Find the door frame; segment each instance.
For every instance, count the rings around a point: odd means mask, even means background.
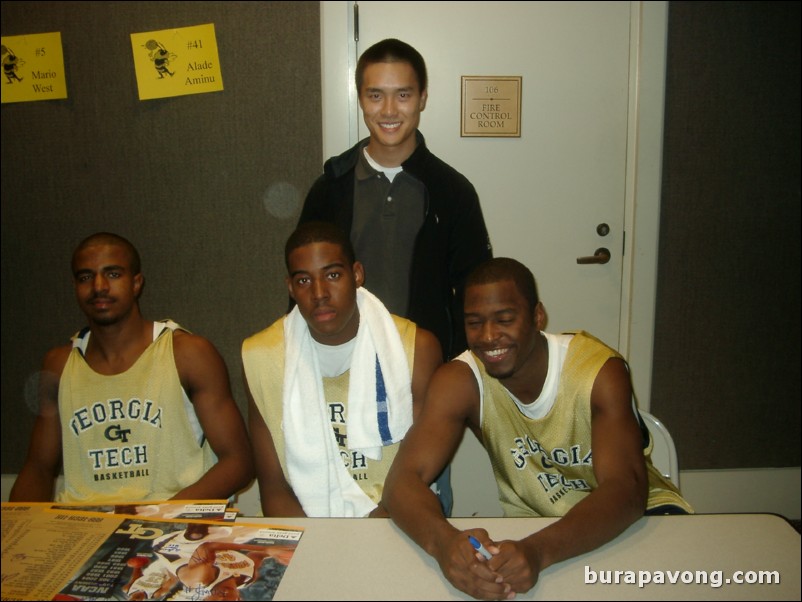
[[[635,390],[642,408],[649,410],[652,372],[652,356],[656,299],[663,136],[668,8],[668,1],[630,1],[630,63],[625,212],[625,236],[620,306],[619,351],[629,361]],[[340,153],[357,142],[358,104],[353,83],[356,60],[356,44],[353,34],[354,26],[353,1],[322,1],[321,6],[322,127],[323,160]]]

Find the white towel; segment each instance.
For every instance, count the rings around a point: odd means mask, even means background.
[[[357,301],[360,313],[360,325],[352,360],[352,368],[349,381],[348,448],[360,451],[370,458],[376,460],[381,460],[381,446],[396,443],[402,439],[412,424],[412,399],[410,370],[399,332],[390,314],[381,301],[366,289],[357,289]]]
[[[285,452],[289,482],[308,516],[365,516],[376,506],[353,479],[343,463],[334,435],[324,397],[319,365],[307,324],[296,306],[284,321],[285,367],[283,394],[283,429],[285,437]],[[360,322],[350,368],[347,428],[349,449],[358,450],[374,460],[381,459],[381,447],[400,441],[412,423],[412,403],[410,371],[399,333],[389,312],[376,297],[363,288],[358,288],[357,294]]]

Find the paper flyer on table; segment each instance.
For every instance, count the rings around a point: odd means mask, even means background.
[[[201,600],[238,599],[271,600],[303,534],[303,528],[269,525],[204,521],[154,520],[115,514],[47,509],[49,505],[3,503],[2,600]]]
[[[167,500],[163,501],[134,502],[117,504],[95,505],[73,504],[53,504],[48,511],[68,510],[82,512],[89,512],[110,513],[159,520],[172,520],[189,519],[223,521],[233,521],[237,515],[237,511],[229,507],[227,500]]]

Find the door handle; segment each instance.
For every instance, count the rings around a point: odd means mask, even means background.
[[[577,264],[604,264],[608,263],[611,257],[610,251],[606,248],[600,248],[595,251],[594,255],[590,256],[578,257],[577,260]]]

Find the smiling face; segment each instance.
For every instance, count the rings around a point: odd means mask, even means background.
[[[528,374],[535,373],[540,356],[538,344],[541,340],[540,331],[545,323],[545,313],[541,304],[537,303],[534,312],[530,309],[530,305],[511,279],[496,282],[472,285],[467,288],[465,294],[465,324],[468,346],[481,361],[489,375],[500,380],[509,388],[515,381],[525,379]]]
[[[363,112],[364,121],[370,133],[368,152],[373,159],[385,167],[397,167],[410,156],[416,147],[416,133],[420,120],[420,114],[425,108],[427,97],[427,91],[421,91],[417,76],[412,66],[406,62],[380,62],[370,64],[364,69],[362,83],[359,93],[359,102]]]
[[[79,305],[92,325],[106,326],[120,322],[131,314],[137,307],[137,302],[143,283],[142,273],[134,273],[133,265],[134,261],[128,249],[121,245],[113,244],[99,243],[82,247],[74,253],[72,265],[76,297]]]
[[[356,299],[356,291],[363,283],[365,274],[359,262],[350,263],[340,245],[327,242],[314,242],[294,249],[288,256],[288,272],[287,283],[290,295],[297,304],[300,312],[308,324],[311,335],[318,342],[329,345],[340,345],[354,338],[358,332],[359,316]]]

